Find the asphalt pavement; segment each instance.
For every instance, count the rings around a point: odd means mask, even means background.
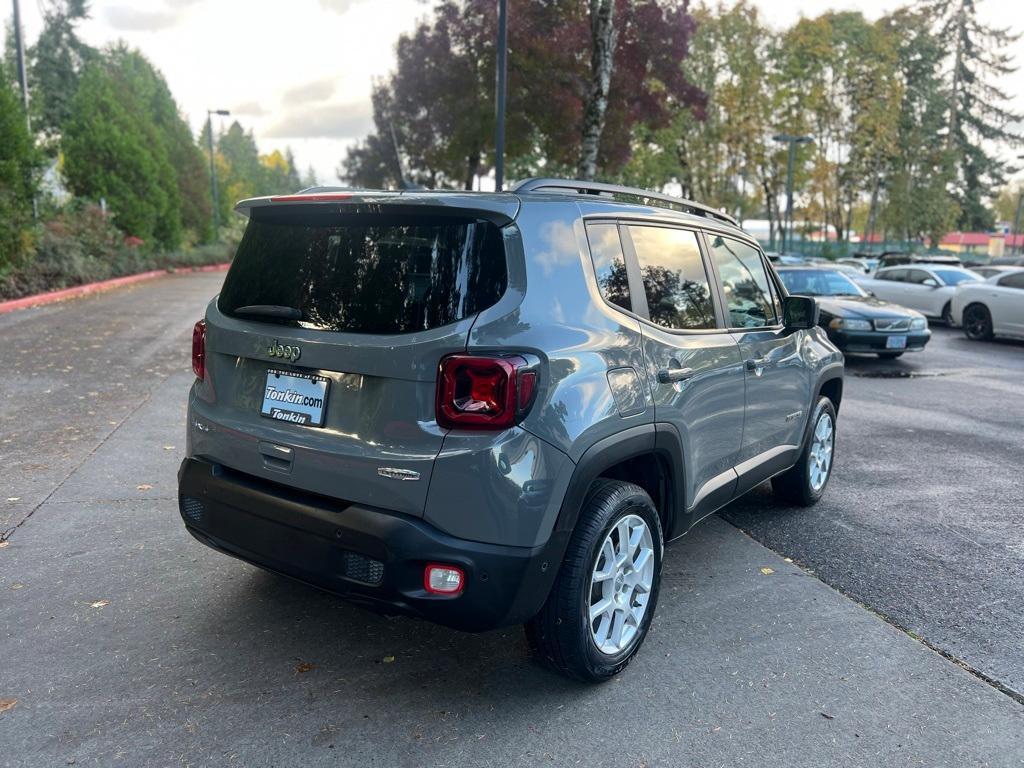
[[[184,532],[175,505],[175,471],[181,458],[190,330],[223,275],[179,275],[81,300],[0,316],[6,363],[0,379],[0,589],[0,765],[479,766],[491,765],[696,766],[1024,766],[1024,705],[1014,697],[1022,674],[1021,400],[1024,346],[968,343],[940,330],[928,353],[896,363],[852,362],[840,422],[837,469],[825,501],[809,512],[780,507],[761,488],[724,514],[771,548],[715,517],[669,549],[657,620],[639,657],[622,676],[604,686],[585,686],[558,678],[531,661],[519,629],[466,635],[407,618],[387,618],[205,549]],[[945,374],[895,379],[870,377],[891,369]]]

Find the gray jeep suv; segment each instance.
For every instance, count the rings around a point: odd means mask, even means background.
[[[369,605],[411,613],[454,628],[479,631],[522,622],[536,654],[560,671],[585,680],[607,679],[627,666],[649,630],[658,597],[664,543],[768,478],[782,497],[803,506],[818,501],[829,482],[844,358],[818,326],[814,299],[788,296],[758,245],[729,217],[700,204],[637,189],[584,182],[534,178],[507,193],[389,192],[317,189],[294,195],[246,200],[237,206],[250,220],[222,289],[193,330],[193,366],[197,377],[189,396],[187,454],[179,473],[180,512],[190,534],[217,550]]]

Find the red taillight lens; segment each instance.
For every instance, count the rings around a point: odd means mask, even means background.
[[[536,385],[536,372],[528,369],[528,363],[521,357],[490,357],[467,355],[451,355],[441,360],[437,390],[436,417],[441,427],[471,429],[506,429],[518,422],[531,403]]]
[[[196,376],[200,379],[205,379],[205,359],[206,355],[205,346],[207,325],[205,320],[200,320],[194,324],[192,339],[192,368]]]

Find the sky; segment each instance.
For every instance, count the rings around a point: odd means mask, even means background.
[[[372,129],[370,96],[373,79],[386,76],[394,64],[394,44],[400,34],[413,28],[417,20],[428,14],[431,2],[424,0],[92,0],[90,19],[80,27],[83,39],[97,47],[120,39],[140,49],[164,74],[184,114],[198,133],[209,109],[230,109],[232,118],[215,117],[219,122],[235,119],[254,131],[261,153],[291,145],[301,171],[312,165],[321,183],[337,183],[336,169],[348,146]],[[873,19],[904,4],[895,0],[754,0],[770,24],[782,28],[805,16],[815,16],[829,9],[860,10]],[[1024,1],[983,0],[981,17],[1024,32]],[[30,45],[40,32],[46,0],[20,0],[26,39]],[[1011,106],[1024,113],[1024,39],[1018,42],[1020,71],[1003,81],[1004,88],[1015,97]],[[12,12],[11,0],[0,0],[0,22],[6,23]],[[510,0],[511,14],[518,0]]]

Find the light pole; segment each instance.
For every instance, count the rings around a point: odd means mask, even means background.
[[[30,138],[32,137],[31,119],[29,113],[29,98],[23,39],[20,13],[19,0],[13,0],[13,25],[17,70],[18,79],[25,113],[26,125]],[[38,199],[33,195],[33,217],[38,220]]]
[[[212,125],[212,115],[229,116],[231,111],[223,109],[213,110],[208,109],[208,139],[210,160],[211,182],[211,192],[213,211],[214,240],[216,243],[219,239],[219,210],[216,175],[214,141]]]
[[[813,138],[809,136],[802,136],[783,133],[772,136],[775,141],[788,144],[787,175],[787,201],[786,216],[784,227],[782,252],[786,252],[786,247],[792,248],[793,204],[793,177],[796,145],[813,142]]]
[[[498,0],[498,31],[497,54],[496,113],[495,153],[495,189],[499,192],[503,190],[504,176],[505,113],[506,109],[507,71],[507,0]]]

